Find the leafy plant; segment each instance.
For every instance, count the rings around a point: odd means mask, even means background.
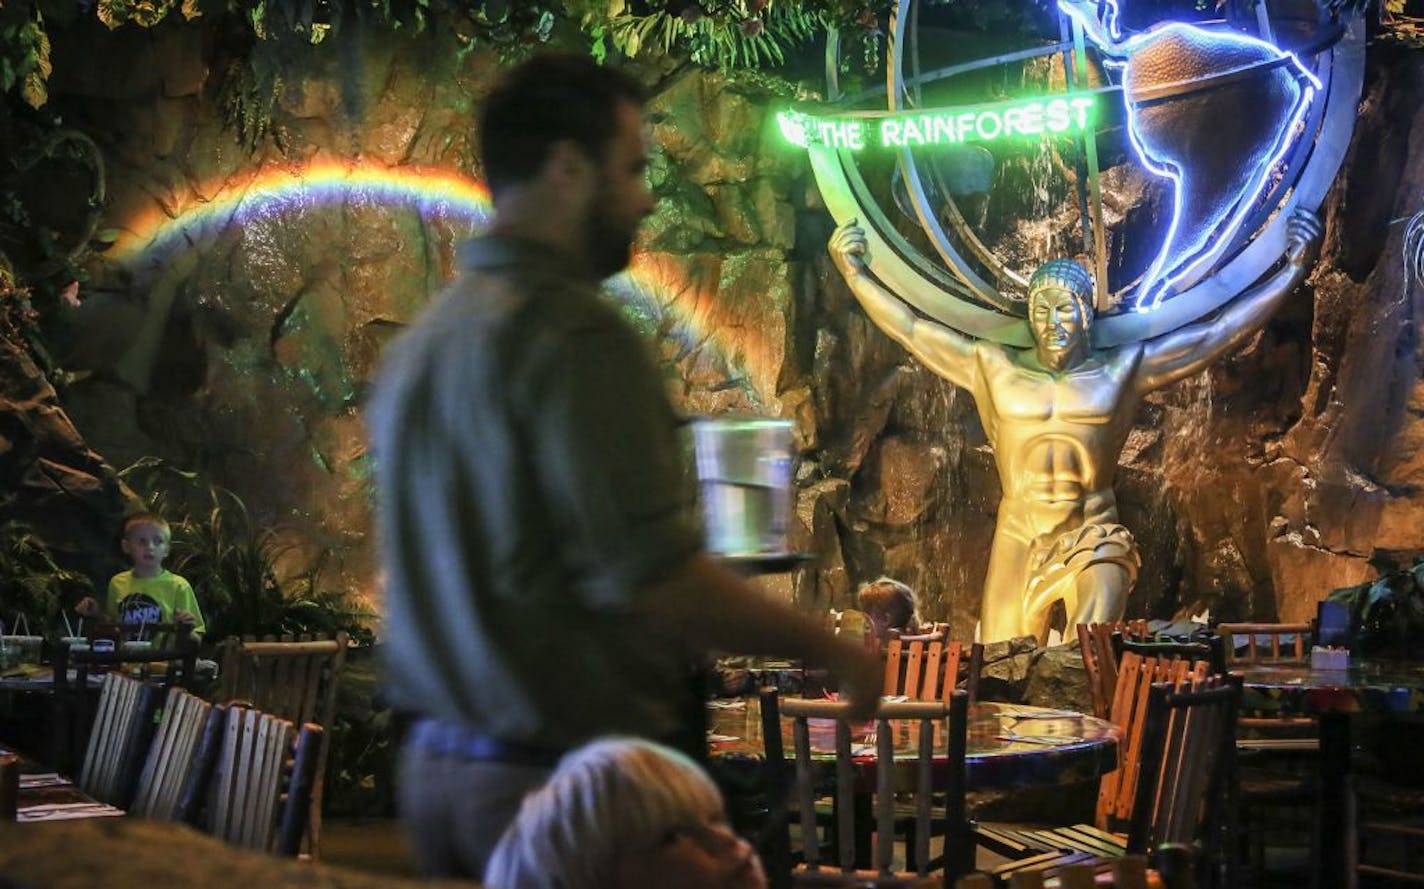
[[[17,614],[24,614],[32,629],[36,632],[57,619],[61,607],[69,600],[92,594],[92,582],[85,576],[62,567],[55,559],[49,546],[31,526],[19,520],[11,520],[0,524],[0,590],[4,591],[0,604],[0,619],[6,620],[7,629]]]
[[[1370,562],[1380,573],[1377,579],[1354,586],[1334,590],[1328,597],[1330,601],[1343,603],[1348,607],[1351,619],[1352,647],[1364,655],[1382,655],[1409,656],[1415,651],[1424,649],[1424,556],[1418,556],[1410,566],[1404,568],[1389,558],[1378,557]]]
[[[329,634],[342,629],[359,642],[371,642],[374,613],[355,605],[347,591],[322,587],[320,580],[328,557],[326,551],[285,579],[277,568],[300,559],[304,543],[287,527],[258,525],[238,494],[214,484],[199,488],[197,475],[176,469],[158,458],[141,459],[118,474],[137,491],[148,491],[148,507],[168,519],[173,535],[169,568],[192,583],[203,609],[210,640],[242,635]]]

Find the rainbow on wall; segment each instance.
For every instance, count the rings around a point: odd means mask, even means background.
[[[341,205],[350,199],[415,206],[425,219],[437,216],[468,219],[475,228],[486,224],[492,211],[487,189],[480,183],[449,170],[423,167],[388,167],[367,163],[349,164],[321,161],[303,165],[264,168],[214,187],[196,188],[195,194],[212,195],[205,199],[195,198],[169,212],[157,206],[126,221],[110,255],[123,264],[136,268],[161,261],[173,251],[192,248],[232,225],[242,225],[267,213]]]
[[[134,271],[160,267],[177,252],[200,248],[225,230],[282,212],[303,212],[324,207],[339,207],[352,200],[415,208],[425,220],[441,219],[466,223],[472,233],[487,225],[493,213],[489,194],[484,184],[449,169],[426,167],[389,167],[367,162],[346,163],[319,161],[307,164],[270,167],[193,190],[195,197],[169,210],[156,205],[121,224],[121,235],[107,255]],[[671,321],[660,326],[661,333],[675,337],[684,349],[713,348],[760,384],[776,373],[764,350],[742,333],[734,345],[721,334],[705,298],[699,296],[696,288],[680,278],[676,264],[664,258],[638,254],[625,275],[619,277],[609,289],[613,296],[640,311]]]

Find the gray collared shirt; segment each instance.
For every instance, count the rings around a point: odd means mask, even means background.
[[[636,595],[704,545],[676,419],[646,343],[565,256],[535,243],[492,236],[474,240],[461,252],[462,275],[389,347],[367,414],[373,453],[386,594],[387,689],[394,705],[508,740],[564,747],[607,732],[663,737],[676,731],[687,704],[686,654],[677,641],[655,636],[638,616]]]

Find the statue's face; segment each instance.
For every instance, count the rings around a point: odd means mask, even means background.
[[[1030,309],[1030,323],[1035,340],[1041,354],[1047,357],[1064,356],[1075,351],[1086,343],[1089,320],[1085,317],[1083,304],[1066,290],[1059,288],[1047,288],[1035,294]]]

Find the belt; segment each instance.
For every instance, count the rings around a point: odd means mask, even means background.
[[[464,727],[427,718],[416,722],[410,732],[408,743],[429,753],[476,762],[489,762],[548,768],[555,767],[565,751],[521,742],[516,742],[474,732]]]

